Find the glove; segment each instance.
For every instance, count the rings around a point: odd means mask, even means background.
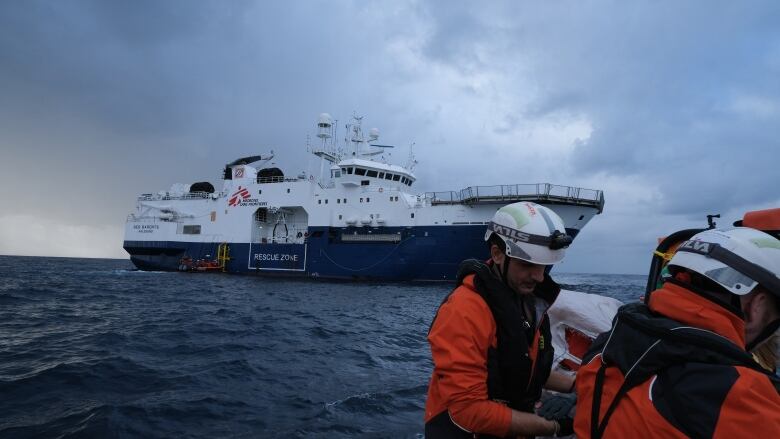
[[[542,399],[542,406],[537,410],[537,414],[549,420],[557,420],[566,417],[573,418],[574,416],[576,405],[576,394],[556,394]]]
[[[559,425],[555,435],[557,437],[573,435],[573,419],[575,415],[576,403],[576,394],[557,394],[543,398],[541,407],[537,410],[537,414],[549,420],[553,420]]]

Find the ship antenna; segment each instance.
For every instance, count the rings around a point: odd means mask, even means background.
[[[414,151],[415,142],[412,142],[410,145],[408,162],[406,168],[410,171],[412,171],[417,163],[418,163],[414,155]]]

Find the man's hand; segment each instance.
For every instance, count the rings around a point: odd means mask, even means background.
[[[542,399],[541,407],[537,410],[537,414],[547,419],[557,422],[559,427],[556,432],[556,436],[565,436],[573,434],[573,420],[575,412],[576,402],[576,395],[572,394],[555,394]]]

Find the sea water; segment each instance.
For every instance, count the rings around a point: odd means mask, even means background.
[[[128,260],[112,260],[0,256],[0,437],[19,438],[135,437],[154,438],[358,437],[421,438],[425,397],[432,366],[426,334],[437,307],[453,284],[361,283],[267,278],[213,273],[137,272]],[[565,288],[610,296],[626,301],[636,300],[644,291],[646,276],[552,274]]]

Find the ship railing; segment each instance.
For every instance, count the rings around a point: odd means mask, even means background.
[[[600,213],[603,209],[604,202],[603,191],[544,183],[534,184],[497,185],[491,186],[471,186],[459,191],[426,192],[424,196],[431,204],[470,204],[493,203],[508,203],[520,201],[543,201],[562,202],[575,204],[590,205],[599,209]]]
[[[216,193],[202,192],[174,193],[166,192],[153,194],[142,194],[138,197],[138,201],[146,201],[189,200],[199,200],[213,198],[218,198],[227,194],[223,192]]]

